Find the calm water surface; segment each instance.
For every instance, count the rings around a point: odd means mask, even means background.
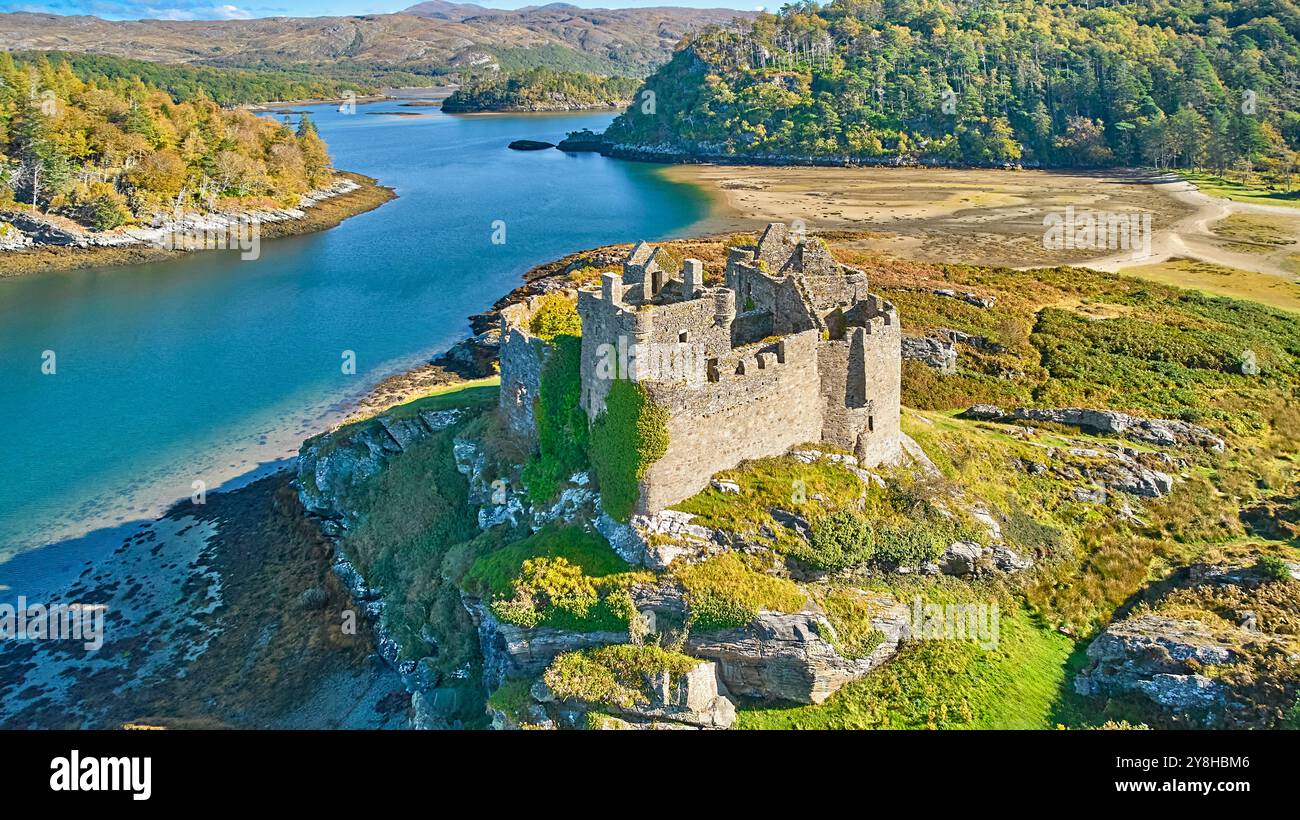
[[[0,281],[0,415],[8,430],[0,450],[0,596],[79,566],[171,502],[190,495],[195,480],[212,489],[246,479],[295,452],[300,441],[337,417],[339,405],[384,376],[422,360],[466,335],[466,315],[482,310],[518,283],[520,273],[533,265],[594,244],[676,235],[704,216],[707,204],[697,190],[662,179],[651,166],[555,151],[517,152],[504,148],[514,138],[558,141],[569,129],[605,127],[611,114],[450,116],[424,108],[420,117],[370,115],[371,111],[409,111],[391,102],[362,106],[350,117],[327,106],[309,107],[339,167],[373,176],[395,188],[400,198],[324,233],[263,242],[259,260],[241,262],[238,252],[207,252],[157,264],[41,274]],[[56,353],[57,373],[42,375],[43,351]],[[355,351],[357,374],[342,373],[343,351]],[[492,244],[496,220],[505,221],[505,244]]]

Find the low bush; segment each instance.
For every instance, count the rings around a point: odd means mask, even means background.
[[[862,514],[851,508],[846,508],[826,514],[813,521],[809,547],[806,555],[795,555],[802,562],[820,570],[835,571],[868,561],[876,554],[876,543],[871,524]]]
[[[548,341],[562,335],[577,337],[581,336],[581,319],[577,311],[576,302],[561,293],[550,293],[541,297],[538,307],[529,321],[529,329],[532,334]]]
[[[526,627],[549,626],[580,631],[619,631],[627,628],[634,610],[627,590],[632,584],[654,580],[650,573],[636,572],[613,551],[601,535],[578,528],[552,525],[527,538],[478,557],[460,583],[466,591],[487,599],[494,613],[504,621]]]
[[[1291,577],[1289,567],[1283,558],[1275,555],[1261,555],[1258,560],[1255,569],[1268,579],[1280,581],[1287,580]]]
[[[696,659],[653,645],[618,644],[579,652],[567,653],[557,657],[543,675],[543,681],[557,698],[627,708],[648,702],[650,679],[660,672],[679,675],[687,673],[701,662]]]
[[[766,574],[750,566],[742,556],[733,552],[727,552],[702,562],[684,567],[675,575],[684,590],[692,626],[704,632],[743,626],[753,621],[761,609],[790,613],[800,611],[807,602],[805,594],[791,581]]]

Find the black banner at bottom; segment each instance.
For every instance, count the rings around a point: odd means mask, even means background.
[[[0,737],[5,804],[24,799],[39,807],[114,805],[130,810],[161,805],[210,808],[247,805],[277,791],[299,806],[341,809],[354,802],[359,809],[411,798],[478,794],[496,807],[541,805],[574,788],[588,801],[607,789],[612,800],[651,803],[659,790],[676,800],[692,794],[763,803],[864,789],[913,794],[935,804],[985,797],[1127,803],[1197,799],[1226,807],[1257,796],[1280,798],[1290,793],[1295,779],[1291,733],[1100,731],[1016,732],[814,732],[792,733],[697,732],[396,732],[122,731],[114,732],[3,732]]]

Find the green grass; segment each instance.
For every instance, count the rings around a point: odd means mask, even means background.
[[[434,387],[425,395],[415,400],[391,409],[388,414],[396,418],[405,418],[427,410],[441,410],[455,408],[485,409],[494,405],[498,398],[500,379],[498,375],[490,377]]]
[[[998,647],[986,651],[970,641],[920,641],[906,644],[892,660],[858,681],[846,685],[822,704],[802,706],[746,706],[740,710],[737,729],[1043,729],[1055,727],[1061,716],[1071,711],[1067,665],[1075,644],[1068,638],[1035,625],[1025,611],[1015,608],[1001,614]]]
[[[552,524],[532,536],[480,556],[461,580],[464,589],[489,600],[493,613],[504,621],[529,628],[543,626],[576,631],[626,631],[635,611],[628,590],[633,583],[653,581],[651,573],[635,571],[612,550],[601,535],[575,527]]]
[[[1288,191],[1253,182],[1245,183],[1214,176],[1209,174],[1184,170],[1179,172],[1180,176],[1196,185],[1205,194],[1242,202],[1295,207],[1300,207],[1300,190]]]
[[[675,576],[683,588],[694,627],[702,632],[743,626],[751,622],[761,610],[784,612],[798,612],[807,604],[807,595],[791,581],[766,574],[753,566],[748,558],[734,552],[727,552],[701,562],[684,567]]]
[[[598,533],[577,527],[552,524],[525,538],[482,556],[472,566],[461,583],[464,588],[473,594],[507,597],[513,593],[513,581],[519,577],[524,561],[538,557],[561,558],[581,568],[585,576],[597,578],[629,571],[633,568],[614,552],[604,537]]]
[[[788,511],[810,520],[832,510],[855,505],[862,491],[862,482],[843,465],[824,461],[803,464],[788,458],[768,458],[747,462],[735,469],[720,472],[717,478],[737,483],[742,488],[739,495],[723,493],[711,487],[675,505],[675,509],[695,514],[699,524],[739,533],[754,534],[758,541],[768,541],[779,550],[795,549],[802,543],[785,527],[775,522],[771,515],[773,507]],[[774,540],[757,534],[765,528],[776,535]]]
[[[885,634],[875,627],[872,620],[878,613],[879,607],[868,595],[861,591],[847,586],[831,587],[816,595],[817,602],[826,613],[828,619],[835,632],[834,644],[837,651],[846,658],[866,658],[885,641]]]

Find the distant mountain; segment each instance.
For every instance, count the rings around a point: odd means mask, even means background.
[[[753,15],[728,9],[656,8],[619,9],[583,9],[560,3],[509,11],[431,0],[397,14],[301,18],[279,17],[245,20],[201,21],[108,21],[95,17],[24,13],[0,14],[0,51],[52,50],[94,53],[171,63],[188,63],[222,67],[267,68],[321,71],[336,77],[401,82],[406,74],[428,76],[466,68],[515,70],[536,67],[607,74],[644,75],[670,57],[674,47],[689,30]]]
[[[431,0],[406,8],[402,13],[433,19],[459,21],[469,17],[493,13],[507,13],[501,10],[496,10],[473,4],[450,3],[443,0]]]

